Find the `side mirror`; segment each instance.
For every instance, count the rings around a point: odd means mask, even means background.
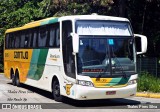
[[[73,54],[78,53],[79,49],[79,35],[75,33],[71,33],[72,39],[73,53],[75,53]]]
[[[134,34],[136,45],[137,55],[141,54],[146,53],[147,49],[147,43],[148,45],[147,41],[147,37],[143,35],[135,34]]]

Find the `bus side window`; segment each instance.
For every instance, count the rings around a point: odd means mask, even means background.
[[[33,43],[32,47],[35,48],[37,47],[37,39],[38,33],[37,32],[37,28],[35,28],[34,30],[33,28],[32,37],[33,41],[32,39]]]
[[[8,39],[9,37],[8,42],[8,48],[9,48],[13,47],[11,46],[12,44],[12,39],[9,33]]]
[[[19,48],[20,42],[19,32],[17,32],[14,34],[15,38],[15,48]]]
[[[21,33],[21,37],[20,48],[24,48],[25,44],[25,34],[23,30]]]
[[[52,24],[48,27],[47,31],[49,32],[49,35],[47,35],[48,37],[47,36],[47,41],[49,41],[47,44],[47,46],[57,48],[61,47],[60,46],[60,36],[59,27],[59,23],[55,23],[57,24]]]
[[[11,40],[11,48],[14,48],[15,46],[15,35],[14,37],[13,32],[10,36]]]
[[[32,38],[31,40],[32,36],[32,32],[31,34],[32,31],[31,30],[27,30],[26,32],[26,36],[25,37],[27,41],[27,45],[26,48],[28,48],[32,47],[32,43],[31,45]]]
[[[29,47],[29,31],[27,29],[24,34],[25,34],[25,36],[24,47],[27,48]]]
[[[49,40],[49,45],[50,47],[54,47],[55,39],[55,28],[51,25],[49,28],[50,32],[49,30],[50,33],[49,34],[50,39]]]
[[[58,47],[59,49],[60,45],[60,33],[59,28],[56,28],[56,47]]]
[[[55,32],[54,36],[55,34],[54,39],[55,37],[54,41],[55,39],[54,43],[54,47],[59,48],[60,46],[60,36],[59,23],[55,23],[57,24],[53,24],[53,26],[55,29],[54,28]]]
[[[41,26],[39,30],[38,39],[38,46],[41,47],[46,47],[47,39],[47,33],[48,33],[46,29],[46,26]]]
[[[9,34],[6,34],[5,41],[5,48],[8,49],[9,47]]]

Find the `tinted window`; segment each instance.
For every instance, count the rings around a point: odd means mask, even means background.
[[[56,31],[56,47],[60,47],[60,36],[59,33],[60,35],[59,31],[60,33],[59,28],[57,28]]]
[[[49,28],[50,32],[49,36],[50,34],[49,45],[51,47],[53,47],[55,42],[55,30],[56,28],[51,26]]]
[[[9,46],[8,42],[9,44],[9,34],[6,34],[5,41],[5,48],[8,48]]]
[[[32,41],[33,45],[32,46],[33,48],[37,47],[37,40],[38,32],[37,34],[37,29],[36,27],[33,31],[32,36]]]
[[[32,32],[31,30],[26,30],[25,33],[25,38],[24,47],[26,48],[30,48],[31,47],[31,43],[32,39],[31,40]]]
[[[59,28],[59,24],[55,23],[57,24],[52,24],[48,26],[48,30],[49,34],[47,38],[48,43],[47,44],[48,47],[52,47],[59,48],[60,46],[60,35]]]
[[[25,35],[24,31],[21,32],[21,36],[20,39],[21,37],[20,48],[24,48],[25,44]]]
[[[8,43],[8,48],[11,48],[12,43],[12,39],[9,34]]]
[[[15,48],[19,48],[20,46],[20,37],[19,32],[15,33],[14,32],[15,40]]]
[[[63,58],[64,68],[66,75],[70,77],[75,78],[75,64],[74,55],[72,54],[73,52],[72,39],[70,35],[70,34],[72,31],[72,22],[70,21],[66,21],[62,22],[62,44]]]
[[[14,48],[15,46],[15,38],[13,34],[10,34],[11,42],[11,48]]]
[[[48,32],[46,26],[43,26],[42,28],[41,26],[38,34],[38,46],[41,47],[45,47],[46,45],[47,40],[47,36]]]
[[[57,24],[52,24],[38,27],[34,28],[21,31],[14,32],[12,33],[6,34],[5,42],[6,42],[5,44],[6,48],[17,48],[15,49],[21,48],[19,49],[26,48],[43,48],[50,47],[55,48],[60,47],[60,38],[59,23],[55,23]]]

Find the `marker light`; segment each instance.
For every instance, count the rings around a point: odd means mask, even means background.
[[[137,83],[137,79],[133,79],[134,80],[130,80],[128,83],[128,85],[136,84]]]

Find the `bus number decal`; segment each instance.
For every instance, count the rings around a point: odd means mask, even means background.
[[[14,58],[19,59],[28,59],[28,51],[22,52],[24,51],[14,51]]]

